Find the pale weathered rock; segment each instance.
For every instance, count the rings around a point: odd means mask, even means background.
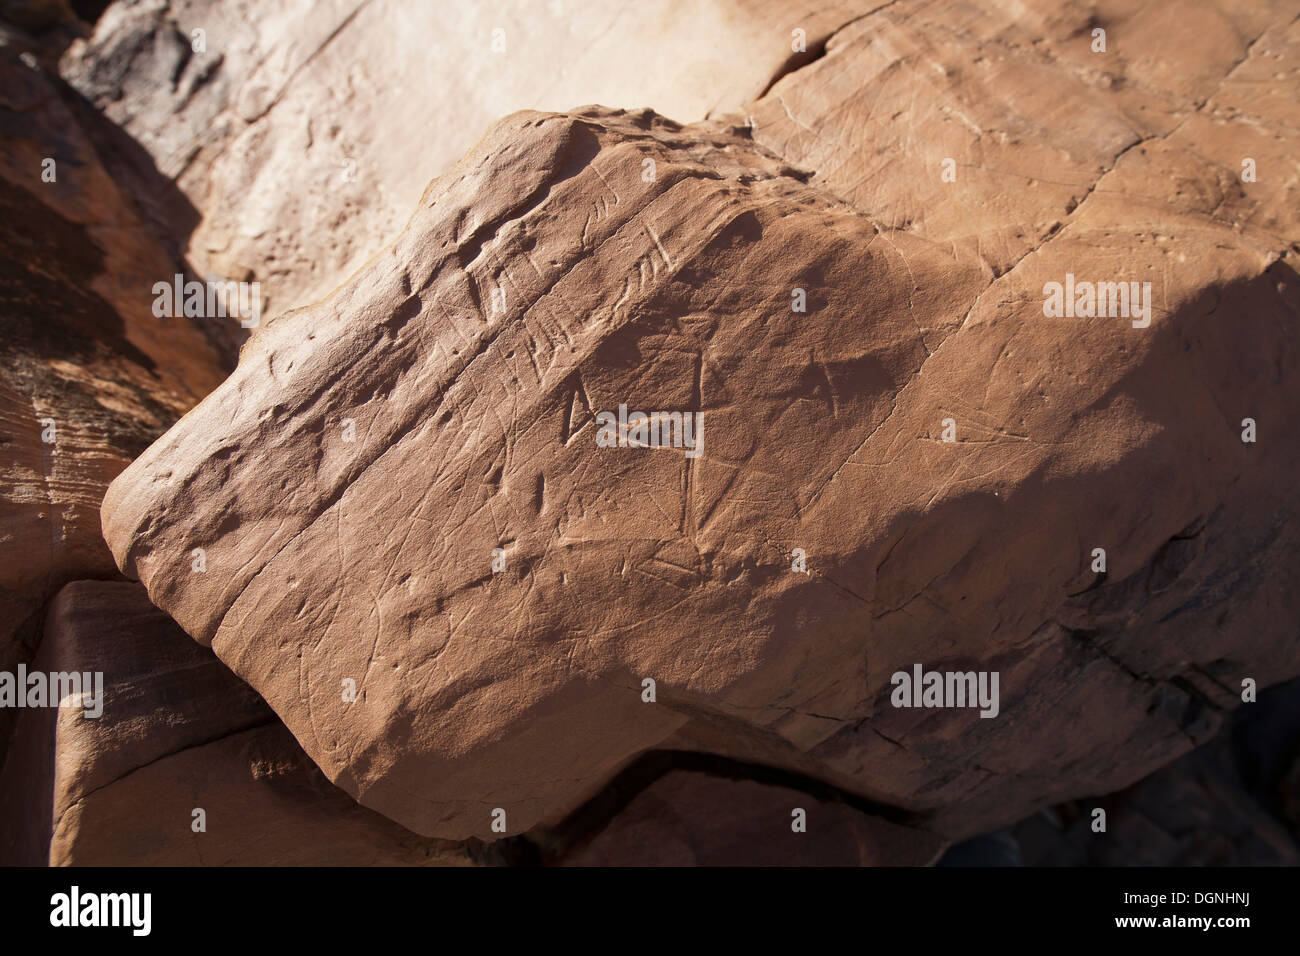
[[[174,262],[109,176],[78,117],[31,55],[0,41],[0,319],[4,332],[0,339],[0,671],[11,671],[19,660],[29,659],[39,631],[41,608],[63,583],[76,578],[118,576],[99,528],[98,511],[104,490],[113,477],[184,411],[223,379],[226,361],[197,324],[185,319],[158,319],[152,312],[152,283],[174,272]],[[12,715],[0,710],[0,761]]]
[[[811,58],[833,30],[884,1],[835,0],[793,10],[780,0],[683,0],[670,7],[613,0],[497,0],[489,5],[452,0],[295,0],[268,6],[251,0],[130,0],[110,6],[89,42],[74,44],[63,61],[64,76],[146,148],[164,174],[172,177],[203,216],[187,247],[188,257],[205,275],[261,281],[271,315],[326,295],[398,233],[429,182],[465,153],[490,123],[518,109],[563,110],[583,102],[635,108],[649,105],[681,122],[702,119],[711,111],[736,109],[759,95],[779,72]]]
[[[419,838],[355,802],[325,780],[262,701],[206,650],[193,643],[131,582],[81,582],[70,583],[52,603],[45,638],[33,670],[103,673],[103,714],[95,720],[73,706],[22,712],[13,750],[0,778],[0,852],[5,863],[69,865],[256,865],[285,864],[348,865],[468,862],[468,855],[455,845]],[[204,832],[195,832],[194,809],[203,809]]]
[[[758,145],[738,121],[681,127],[648,113],[515,114],[498,124],[427,192],[404,233],[321,304],[293,312],[247,346],[239,370],[110,488],[103,525],[121,567],[271,703],[330,779],[417,832],[457,838],[494,836],[492,810],[507,811],[509,834],[561,818],[651,747],[699,749],[792,769],[918,816],[930,830],[956,837],[1001,825],[1082,790],[1117,789],[1212,735],[1245,677],[1272,684],[1300,671],[1292,628],[1297,450],[1284,436],[1299,393],[1293,349],[1297,280],[1283,254],[1297,238],[1292,217],[1267,207],[1294,194],[1278,177],[1264,191],[1238,181],[1227,143],[1193,135],[1201,119],[1247,128],[1260,117],[1220,117],[1237,77],[1285,54],[1293,28],[1263,3],[1231,20],[1261,32],[1189,88],[1155,60],[1125,60],[1125,90],[1084,102],[1088,149],[1069,145],[1018,152],[1013,168],[1030,185],[1009,207],[968,186],[961,165],[1014,151],[986,115],[996,105],[1034,145],[1072,136],[1079,119],[1060,108],[1084,81],[1057,46],[1081,42],[1073,16],[1015,20],[964,9],[917,52],[939,8],[897,3],[844,29],[821,61],[787,76],[752,109]],[[999,715],[890,706],[891,674],[920,662],[929,669],[1000,672]],[[922,139],[938,117],[975,107],[980,148],[964,154],[931,223],[872,220],[940,173]],[[597,447],[595,416],[625,403],[633,410],[703,412],[702,451]],[[1151,318],[1047,318],[1041,290],[1069,274],[1094,282],[1152,282]],[[885,199],[855,187],[878,173],[852,137],[885,123],[899,132]],[[1001,65],[981,84],[928,83],[986,46]],[[1258,100],[1264,121],[1293,143],[1294,107],[1281,95]],[[885,109],[883,77],[914,73],[912,98]],[[1207,30],[1223,28],[1215,12],[1182,11]],[[189,574],[188,553],[203,546],[209,571]],[[1260,441],[1241,441],[1242,418],[1260,422]],[[1165,112],[1130,134],[1129,113]],[[1090,571],[1094,548],[1106,548],[1105,575]],[[657,702],[644,702],[643,680],[657,681]]]

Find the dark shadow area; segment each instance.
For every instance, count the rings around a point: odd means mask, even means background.
[[[1213,742],[1183,757],[1128,788],[1104,796],[1076,800],[1045,809],[1010,828],[953,845],[939,863],[944,866],[1168,866],[1295,865],[1300,862],[1300,682],[1300,677],[1264,691],[1257,702],[1242,704]],[[1094,812],[1105,810],[1106,832],[1094,831]]]

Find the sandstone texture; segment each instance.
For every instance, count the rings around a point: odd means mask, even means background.
[[[1162,6],[1130,15],[1060,7],[1039,16],[925,3],[889,5],[832,35],[824,53],[734,116],[684,127],[652,113],[599,109],[510,115],[428,189],[401,235],[326,300],[281,317],[246,346],[239,370],[115,482],[104,502],[104,530],[122,569],[268,701],[327,775],[364,804],[425,835],[492,838],[490,811],[506,809],[512,833],[562,818],[648,749],[692,749],[807,774],[953,839],[1017,820],[1043,804],[1123,787],[1213,735],[1248,677],[1264,687],[1300,672],[1294,637],[1296,446],[1281,433],[1296,398],[1295,166],[1285,157],[1295,106],[1270,88],[1294,89],[1296,18],[1282,6]],[[932,669],[999,671],[1000,714],[891,707],[891,675],[919,662]],[[599,447],[596,415],[620,406],[702,414],[703,451]],[[1046,317],[1043,285],[1067,278],[1152,284],[1150,319]],[[1173,15],[1206,43],[1195,72],[1163,70],[1159,56]],[[1088,61],[1092,20],[1110,28],[1110,53]],[[1264,189],[1239,179],[1243,154],[1270,172]],[[190,574],[186,554],[199,545],[211,554],[207,575]],[[956,155],[956,181],[941,179],[943,155]],[[1242,442],[1243,419],[1259,422],[1259,441]],[[1106,549],[1107,571],[1092,572],[1093,548]]]
[[[628,865],[1295,864],[1300,830],[1300,639],[1296,331],[1300,308],[1300,15],[1289,0],[992,0],[849,0],[794,6],[769,0],[410,2],[399,0],[117,0],[91,28],[55,2],[0,4],[0,667],[104,673],[103,718],[75,706],[0,711],[0,863],[72,865]],[[153,284],[180,275],[260,283],[264,320],[247,341],[234,320],[156,317]],[[900,707],[894,684],[915,669],[996,677],[995,706]],[[608,441],[627,412],[676,417],[686,442]],[[1111,817],[1107,835],[1087,826],[1097,805]]]
[[[76,706],[24,711],[0,783],[3,862],[8,864],[95,865],[341,865],[463,863],[469,858],[453,845],[421,839],[356,803],[325,780],[262,701],[209,652],[189,640],[133,583],[82,581],[67,585],[52,603],[44,642],[34,666],[44,671],[103,672],[105,693],[102,716],[93,719]],[[194,809],[204,810],[203,831],[194,831]]]

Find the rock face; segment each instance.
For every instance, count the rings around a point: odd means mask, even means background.
[[[1300,34],[1292,6],[1284,2],[1212,3],[1172,0],[1136,8],[1119,0],[1083,3],[1038,1],[1015,6],[923,0],[890,5],[834,33],[821,59],[781,79],[749,112],[757,140],[813,174],[811,182],[846,200],[876,221],[952,245],[997,281],[986,300],[1040,295],[1040,287],[1013,266],[1080,243],[1111,247],[1122,259],[1135,246],[1158,246],[1196,270],[1213,269],[1213,261],[1191,261],[1195,248],[1187,244],[1199,230],[1218,226],[1279,255],[1295,240],[1300,212],[1292,153]],[[1246,158],[1254,161],[1251,182],[1242,179]]]
[[[0,709],[0,862],[75,864],[929,864],[949,843],[987,832],[1030,862],[1295,862],[1300,783],[1294,719],[1264,753],[1236,748],[1243,695],[1300,675],[1295,410],[1298,406],[1300,21],[1286,0],[1007,2],[699,0],[647,5],[291,0],[270,11],[244,0],[121,0],[59,60],[55,51],[82,31],[61,2],[0,6],[0,670],[103,672],[105,711]],[[234,327],[153,314],[154,283],[187,272],[263,283],[267,321],[234,364]],[[967,674],[991,699],[933,702],[895,687],[914,673]],[[1106,792],[1114,842],[1093,841],[1084,809]]]
[[[419,838],[357,804],[326,781],[263,702],[208,651],[191,642],[132,582],[80,582],[67,585],[52,604],[44,642],[33,668],[42,671],[103,673],[102,715],[94,718],[68,700],[61,708],[23,711],[11,756],[0,779],[3,862],[7,864],[96,865],[353,865],[469,862],[466,854],[450,844]],[[196,832],[194,810],[201,809],[204,829]]]
[[[1037,191],[1029,182],[1066,179],[1058,150],[1022,151],[1023,203],[985,213],[989,191],[961,174],[1017,134],[1036,143],[1076,121],[1057,112],[1063,90],[1090,89],[1063,53],[1053,60],[999,13],[969,14],[935,62],[963,58],[977,41],[997,48],[986,95],[963,120],[963,87],[914,81],[930,103],[878,119],[921,131],[940,114],[977,136],[947,186],[969,234],[947,219],[880,222],[877,194],[855,187],[844,131],[870,130],[892,65],[925,62],[936,7],[893,5],[834,36],[823,59],[782,79],[752,110],[755,126],[726,121],[683,127],[652,114],[597,110],[508,116],[426,193],[402,235],[328,299],[276,321],[247,347],[237,373],[116,481],[104,502],[104,530],[122,569],[269,701],[325,773],[363,802],[421,834],[492,838],[493,810],[505,810],[511,833],[561,818],[647,749],[695,749],[811,775],[951,838],[982,831],[1079,792],[1119,788],[1212,735],[1247,677],[1264,686],[1300,672],[1292,642],[1296,447],[1276,431],[1295,402],[1293,223],[1267,205],[1290,186],[1252,192],[1192,131],[1258,119],[1231,110],[1235,79],[1269,68],[1290,35],[1263,11],[1239,15],[1259,36],[1239,43],[1199,105],[1150,119],[1159,136],[1121,131],[1129,115],[1184,101],[1153,62],[1126,62],[1123,86],[1156,92],[1086,98],[1097,164],[1078,153],[1079,183]],[[927,669],[998,673],[998,711],[891,707],[894,674]],[[1046,283],[1151,283],[1149,312],[1046,315]],[[622,407],[699,421],[695,447],[603,447],[603,416]],[[1087,23],[1053,19],[1036,27],[1067,48]],[[191,575],[187,554],[208,550],[208,572]],[[1259,441],[1242,442],[1243,418],[1259,422]],[[917,155],[912,177],[941,177]]]
[[[0,321],[5,333],[0,338],[0,670],[11,672],[18,661],[29,659],[40,628],[40,610],[61,585],[74,578],[118,576],[99,528],[98,508],[109,481],[191,405],[222,381],[226,366],[220,350],[197,324],[185,319],[157,319],[152,312],[152,283],[175,272],[174,261],[103,166],[84,113],[60,94],[58,80],[45,73],[32,55],[0,42]],[[0,711],[0,759],[9,728],[10,711]]]
[[[72,45],[62,63],[66,79],[136,139],[203,215],[186,249],[199,272],[239,280],[252,274],[263,283],[269,314],[321,298],[398,233],[429,182],[463,156],[490,123],[518,109],[562,110],[581,103],[651,105],[680,121],[702,120],[710,111],[737,109],[759,95],[780,71],[812,57],[833,29],[881,3],[835,0],[794,13],[780,0],[680,0],[670,9],[611,0],[495,0],[490,4],[430,0],[291,0],[270,12],[251,0],[132,0],[111,6],[88,41]]]
[[[979,726],[1001,739],[993,752],[971,759],[972,736],[886,724],[919,711],[896,711],[871,726],[890,740],[830,742],[863,771],[884,760],[968,767],[936,790],[916,781],[942,809],[940,825],[965,834],[964,816],[999,812],[982,798],[1009,784],[991,779],[972,790],[970,774],[1028,774],[1015,786],[1045,795],[1081,786],[1064,767],[1097,766],[1091,793],[1132,782],[1156,753],[1175,753],[1214,730],[1220,709],[1239,702],[1242,679],[1266,672],[1261,686],[1297,673],[1300,655],[1284,634],[1297,609],[1271,566],[1296,568],[1295,497],[1278,478],[1295,466],[1290,450],[1237,441],[1246,426],[1293,404],[1298,186],[1291,155],[1300,29],[1293,12],[1275,4],[1215,5],[1031,4],[1014,17],[998,7],[897,4],[837,31],[822,59],[782,79],[750,112],[755,139],[813,174],[809,180],[876,220],[943,244],[984,271],[988,281],[950,342],[928,341],[934,355],[911,385],[956,422],[958,441],[982,442],[987,464],[1018,487],[999,490],[980,473],[993,502],[967,483],[966,504],[941,505],[964,475],[927,482],[922,520],[900,533],[885,567],[911,586],[877,593],[877,635],[927,661],[942,653],[990,661],[1002,645],[1035,671],[1012,679],[1034,691],[1011,715]],[[1090,281],[1150,280],[1155,313],[1150,330],[1118,320],[1053,320],[1043,314],[1045,282],[1067,282],[1067,274]],[[1043,508],[1048,520],[970,536],[970,508]],[[1046,761],[1004,760],[998,753],[1044,751],[1050,738],[1059,751]],[[1070,442],[1039,466],[1027,446],[1053,440]],[[1083,556],[1100,547],[1108,553],[1107,571],[1097,575]],[[1007,440],[1021,443],[1026,460],[1011,466]],[[876,752],[870,761],[847,755],[861,744]],[[1053,583],[1083,571],[1063,593]],[[861,452],[851,461],[877,467]]]

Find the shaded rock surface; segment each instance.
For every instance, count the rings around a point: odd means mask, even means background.
[[[919,827],[903,812],[875,805],[835,789],[814,778],[709,754],[680,751],[653,751],[637,759],[558,825],[534,828],[517,842],[526,845],[540,864],[569,866],[724,865],[915,866],[933,863],[945,841]],[[510,848],[509,839],[493,846]]]
[[[1,0],[0,5],[0,33],[12,37],[20,36],[34,41],[51,53],[64,48],[74,39],[85,34],[85,25],[79,20],[69,0]]]
[[[1020,786],[1047,794],[1087,763],[1110,768],[1084,786],[1106,789],[1137,779],[1142,763],[1206,739],[1257,668],[1268,684],[1296,673],[1295,604],[1267,563],[1296,568],[1295,497],[1277,481],[1296,464],[1278,443],[1267,461],[1235,439],[1252,408],[1268,403],[1271,418],[1293,401],[1298,189],[1293,152],[1300,24],[1292,8],[1277,4],[1051,4],[965,6],[893,4],[836,32],[819,61],[782,79],[750,112],[755,140],[812,172],[810,180],[878,221],[949,246],[957,258],[977,263],[989,281],[951,337],[927,340],[933,354],[912,383],[991,453],[995,470],[1011,442],[1067,441],[1077,449],[1017,484],[1016,500],[1055,494],[1052,519],[1004,539],[1000,528],[973,543],[955,512],[946,529],[901,531],[886,563],[912,585],[886,597],[879,636],[910,646],[922,661],[964,644],[980,660],[1016,629],[1031,635],[1015,654],[1042,676],[1011,678],[1043,688],[1014,709],[1025,718],[985,722],[1005,747],[1041,752],[1054,729],[1059,752],[1038,766],[968,757],[971,737],[897,725],[924,712],[895,711],[872,723],[874,757],[856,766],[909,759],[967,768],[930,793],[955,817],[993,810],[967,773],[1020,774]],[[1065,321],[1079,339],[1047,346],[1062,328],[1042,314],[1044,283],[1067,275],[1151,281],[1155,314],[1150,336],[1119,319],[1126,340],[1098,341],[1105,320]],[[1111,562],[1102,576],[1084,566],[1041,629],[1032,624],[1050,604],[1025,599],[1095,547],[1105,547]],[[1016,597],[979,604],[973,590],[999,595],[1019,579]],[[921,508],[932,513],[954,484],[940,482]],[[1070,421],[1052,439],[1038,429],[1063,415]],[[1106,52],[1093,53],[1094,29],[1106,30]],[[1271,173],[1245,181],[1245,160]],[[956,181],[940,175],[951,157]],[[1210,364],[1193,372],[1203,349]],[[871,470],[868,454],[850,461]]]
[[[45,638],[34,667],[43,671],[103,672],[103,715],[95,720],[74,706],[22,712],[12,752],[0,779],[0,849],[5,863],[68,865],[353,865],[469,862],[466,853],[451,844],[419,838],[357,803],[328,783],[258,696],[205,649],[192,642],[134,583],[81,581],[67,585],[52,603]],[[194,831],[194,809],[204,810],[204,831]]]
[[[1084,865],[1209,866],[1295,865],[1300,862],[1300,817],[1294,813],[1296,766],[1300,765],[1300,682],[1294,680],[1266,692],[1258,702],[1241,707],[1216,739],[1120,793],[1049,808],[1016,825],[1012,831],[1027,865]],[[1099,807],[1107,812],[1107,831],[1103,834],[1091,830],[1092,810]]]
[[[1294,839],[1242,791],[1224,744],[1216,741],[1187,755],[1128,789],[1109,797],[1066,804],[1043,811],[1013,828],[1027,866],[1125,865],[1154,866],[1209,866],[1297,865],[1300,859]],[[1106,810],[1107,832],[1095,833],[1091,828],[1093,809]]]
[[[99,528],[98,508],[109,481],[189,407],[221,381],[228,366],[220,347],[189,319],[157,319],[152,312],[152,283],[173,274],[176,260],[152,234],[131,199],[106,170],[87,124],[97,121],[61,90],[61,81],[43,71],[34,55],[4,40],[0,44],[0,322],[4,333],[0,338],[0,670],[12,671],[18,661],[29,659],[39,634],[41,607],[67,580],[118,575]],[[0,761],[12,718],[8,710],[0,711]]]
[[[915,829],[894,824],[839,803],[820,800],[796,790],[748,780],[730,780],[695,772],[675,770],[664,775],[640,792],[602,830],[564,857],[564,865],[589,866],[659,865],[822,866],[916,866],[932,864],[942,848],[942,840]]]

